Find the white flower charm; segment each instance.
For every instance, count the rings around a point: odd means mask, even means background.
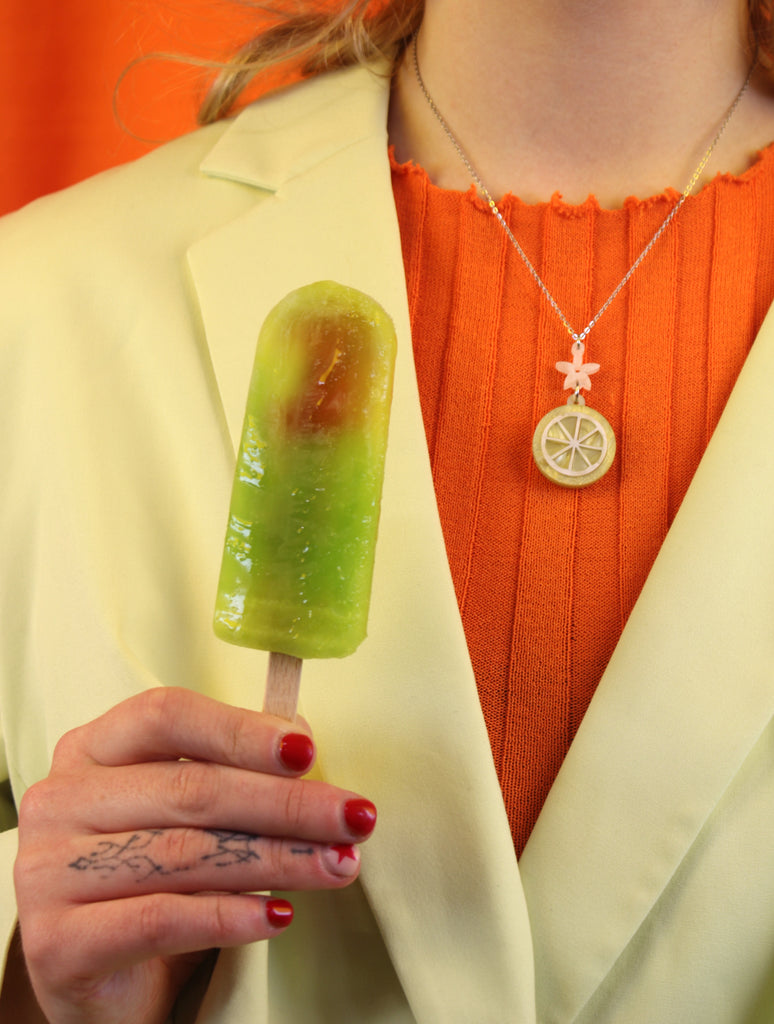
[[[583,364],[583,355],[585,351],[585,345],[580,341],[576,341],[573,346],[573,362],[561,361],[555,364],[557,370],[566,374],[563,386],[565,390],[570,389],[576,391],[582,388],[587,390],[591,388],[590,375],[597,372],[600,368],[600,364],[594,363]]]

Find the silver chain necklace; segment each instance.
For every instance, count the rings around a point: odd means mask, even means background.
[[[615,435],[609,423],[601,414],[587,406],[581,392],[591,388],[590,375],[601,369],[598,363],[584,363],[585,340],[673,220],[696,186],[713,152],[747,90],[756,65],[752,64],[744,82],[682,194],[618,284],[583,330],[576,332],[509,227],[495,201],[428,91],[420,72],[415,34],[411,43],[414,70],[421,92],[464,165],[481,197],[485,200],[542,293],[572,339],[572,362],[562,361],[556,363],[556,369],[565,374],[563,389],[572,391],[566,405],[550,411],[538,424],[533,437],[533,456],[541,472],[552,481],[566,487],[584,487],[602,477],[611,466],[615,455]]]

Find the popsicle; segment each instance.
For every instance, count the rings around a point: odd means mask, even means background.
[[[235,473],[213,623],[217,635],[228,642],[271,652],[264,709],[293,720],[302,659],[347,656],[359,646],[366,632],[381,495],[396,344],[393,323],[379,304],[365,293],[331,281],[319,281],[291,292],[270,311],[259,334]]]

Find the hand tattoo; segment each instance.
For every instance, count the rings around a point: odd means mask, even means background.
[[[147,852],[156,838],[163,835],[162,830],[148,830],[142,833],[137,833],[123,843],[102,841],[86,856],[79,857],[76,861],[69,863],[70,867],[79,871],[92,871],[107,877],[122,869],[127,869],[136,876],[137,881],[141,882],[154,875],[167,875],[188,869],[182,866],[171,870],[166,869]]]
[[[250,846],[262,837],[252,834],[220,830],[207,830],[207,834],[215,838],[217,845],[215,851],[202,857],[202,861],[215,860],[215,867],[226,867],[235,864],[241,864],[251,860],[261,860],[259,854]]]
[[[226,868],[262,859],[257,847],[264,837],[255,834],[219,829],[208,829],[201,833],[214,839],[214,850],[199,856],[198,860],[186,865],[167,867],[152,855],[152,848],[157,847],[165,832],[157,828],[136,833],[124,842],[101,841],[85,856],[81,856],[69,864],[70,868],[82,872],[90,871],[107,878],[119,871],[127,871],[133,875],[137,882],[142,882],[155,875],[166,876],[193,869],[197,864],[209,863],[218,868]],[[313,846],[291,847],[289,852],[294,855],[312,856],[315,851]]]

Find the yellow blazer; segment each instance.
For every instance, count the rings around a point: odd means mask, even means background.
[[[415,382],[400,246],[386,155],[387,81],[365,69],[332,74],[250,107],[232,122],[197,131],[139,161],[8,217],[0,229],[0,389],[2,621],[0,712],[8,771],[16,796],[45,772],[58,734],[145,686],[178,683],[242,705],[260,706],[264,655],[218,642],[210,624],[237,441],[257,331],[268,310],[291,289],[316,279],[334,278],[373,294],[395,320],[400,346],[368,641],[351,658],[305,664],[301,709],[314,728],[324,777],[370,796],[380,809],[379,827],[365,848],[361,882],[344,892],[294,895],[296,922],[272,943],[222,952],[201,1003],[182,1001],[176,1020],[204,1024],[749,1024],[774,1021],[774,450],[769,434],[774,358],[774,323],[769,316],[518,865],[514,855],[457,609],[437,513]],[[3,926],[9,935],[14,923],[10,876],[15,833],[0,836]]]

